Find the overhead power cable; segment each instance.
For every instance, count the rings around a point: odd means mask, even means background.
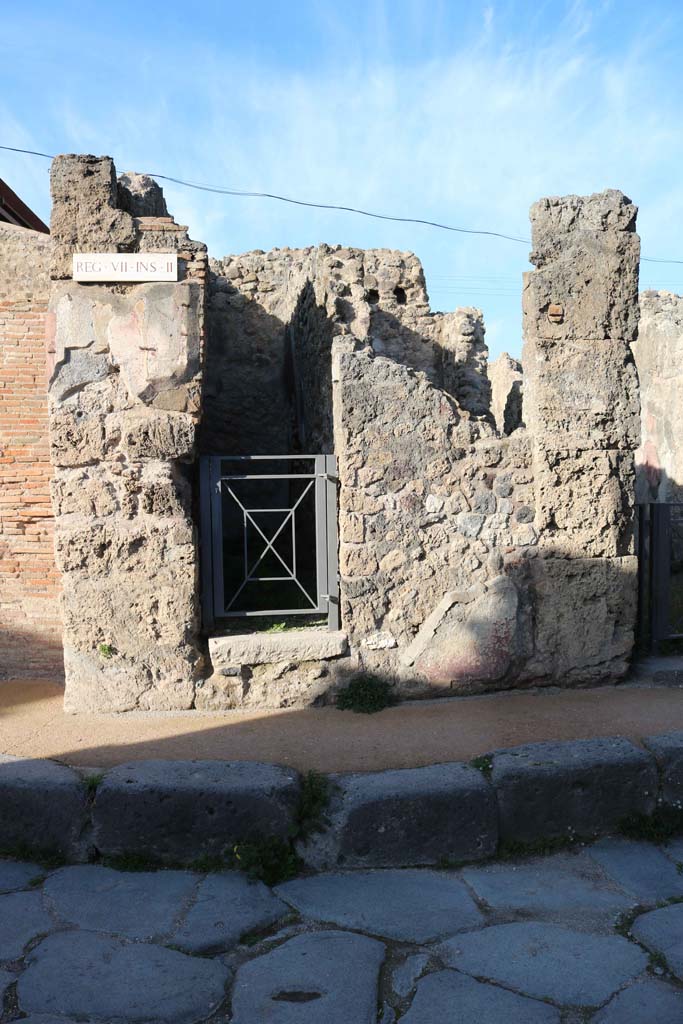
[[[489,230],[463,228],[426,219],[382,214],[344,205],[312,202],[266,192],[243,190],[188,181],[171,176],[152,172],[143,172],[153,178],[168,181],[181,186],[211,193],[249,198],[265,198],[303,207],[347,212],[375,219],[400,223],[418,224],[457,233],[494,237],[512,241],[531,246],[529,239]],[[22,148],[0,145],[1,150],[54,159],[53,155]],[[642,261],[683,265],[683,259],[656,258],[641,256]]]

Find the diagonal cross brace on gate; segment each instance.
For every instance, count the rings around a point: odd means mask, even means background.
[[[288,455],[284,456],[205,456],[200,460],[201,516],[202,613],[205,629],[213,629],[216,620],[235,617],[326,614],[331,631],[339,628],[338,566],[337,557],[337,459],[332,455]],[[256,592],[251,584],[277,584],[294,585],[300,597],[296,607],[264,604],[263,588],[256,601]],[[240,515],[240,579],[226,570],[226,564],[237,565],[237,544],[234,521],[230,536],[226,526],[226,502],[229,498]],[[299,551],[303,532],[305,561],[310,543],[314,543],[315,567],[305,580],[301,578]],[[274,492],[280,496],[283,486],[295,487],[300,481],[303,488],[289,504],[267,502]],[[260,499],[255,506],[239,490],[240,484],[247,484],[251,494],[259,493]],[[257,519],[265,515],[278,515],[276,525],[266,529]],[[261,547],[257,556],[250,554],[250,532],[258,537]],[[282,464],[283,472],[258,472],[273,463]],[[314,515],[304,515],[308,496],[313,499]],[[288,557],[277,545],[284,538],[291,548]],[[290,472],[292,464],[308,466],[309,472]],[[269,557],[271,566],[277,563],[277,569],[263,573]]]

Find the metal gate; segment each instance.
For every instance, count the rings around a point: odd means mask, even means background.
[[[639,610],[640,647],[648,648],[654,653],[661,653],[662,645],[671,642],[683,642],[683,503],[662,504],[654,503],[640,506],[639,537]]]
[[[202,603],[205,629],[212,629],[217,620],[236,617],[326,615],[330,630],[339,628],[337,545],[337,489],[336,458],[331,455],[288,455],[280,456],[207,456],[200,459],[201,499]]]

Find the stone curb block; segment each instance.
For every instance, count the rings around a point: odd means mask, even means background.
[[[681,808],[683,804],[683,732],[675,732],[644,738],[643,742],[654,756],[660,769],[661,779],[661,798],[665,805]]]
[[[658,786],[657,766],[652,755],[622,738],[607,738],[556,743],[546,742],[529,744],[494,753],[491,780],[497,795],[501,841],[527,843],[543,839],[601,835],[613,830],[626,816],[636,813],[651,814],[655,808]]]
[[[314,834],[307,843],[299,843],[298,852],[308,866],[320,870],[337,867],[384,867],[434,865],[443,860],[478,860],[495,854],[498,838],[497,813],[494,791],[478,770],[461,763],[450,763],[420,768],[368,773],[337,774],[329,777],[334,793],[328,813],[329,825],[325,832]]]
[[[202,856],[222,856],[230,853],[235,843],[257,837],[287,839],[294,822],[300,791],[299,777],[295,771],[268,764],[241,762],[151,760],[118,766],[107,773],[97,792],[93,808],[93,843],[102,856],[134,854],[153,857],[165,862],[187,862]]]
[[[82,838],[88,819],[88,810],[86,789],[78,773],[70,768],[53,761],[0,755],[0,848],[9,852],[26,848],[36,852],[55,853],[69,860],[82,860],[85,845]]]
[[[675,806],[683,797],[683,732],[646,738],[647,752],[622,738],[531,744],[493,753],[491,780],[469,765],[457,762],[412,769],[330,775],[332,793],[326,830],[297,845],[305,864],[315,869],[429,866],[442,861],[478,860],[495,855],[499,842],[533,843],[544,839],[603,835],[615,831],[622,819],[636,813],[651,814],[656,806],[661,766],[663,800]],[[91,804],[84,782],[75,771],[56,762],[0,756],[0,849],[54,850],[72,862],[85,859],[90,843],[104,856],[135,855],[168,863],[188,863],[202,856],[223,856],[238,842],[258,837],[289,839],[294,831],[301,791],[299,775],[292,769],[251,762],[189,761],[140,761],[106,771]]]

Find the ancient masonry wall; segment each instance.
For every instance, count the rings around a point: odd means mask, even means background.
[[[63,671],[58,572],[53,557],[53,519],[49,492],[52,473],[49,459],[46,378],[45,323],[49,286],[50,236],[0,223],[0,679],[27,676],[61,678]]]
[[[478,310],[431,313],[421,265],[413,254],[334,247],[256,252],[207,263],[206,250],[169,217],[160,190],[149,178],[116,174],[110,158],[66,156],[53,162],[52,277],[47,333],[51,362],[49,408],[57,564],[62,575],[67,708],[108,710],[292,705],[327,699],[358,668],[387,676],[403,693],[470,692],[538,683],[577,684],[621,678],[632,647],[636,592],[633,535],[634,453],[641,429],[632,346],[638,333],[636,208],[619,192],[544,200],[532,207],[533,265],[524,285],[525,427],[501,435],[493,421],[483,321]],[[344,634],[306,640],[300,658],[292,638],[255,644],[228,639],[224,662],[214,639],[209,660],[199,614],[196,452],[245,454],[335,451],[339,464],[340,598]],[[70,280],[73,251],[178,251],[181,274],[177,284],[81,285]]]
[[[167,216],[160,189],[149,179],[128,175],[117,183],[112,160],[65,155],[52,164],[52,279],[48,332],[52,366],[49,394],[51,455],[54,468],[53,500],[56,519],[56,555],[63,582],[64,643],[67,710],[181,709],[193,706],[195,679],[202,665],[199,631],[197,538],[193,520],[191,475],[200,405],[206,247],[188,239],[186,231]],[[71,281],[71,253],[78,251],[177,251],[182,275],[178,284],[84,285]]]
[[[640,294],[641,317],[638,338],[632,346],[639,377],[641,402],[641,444],[636,454],[636,494],[638,503],[683,501],[683,297],[664,291],[646,291]]]

